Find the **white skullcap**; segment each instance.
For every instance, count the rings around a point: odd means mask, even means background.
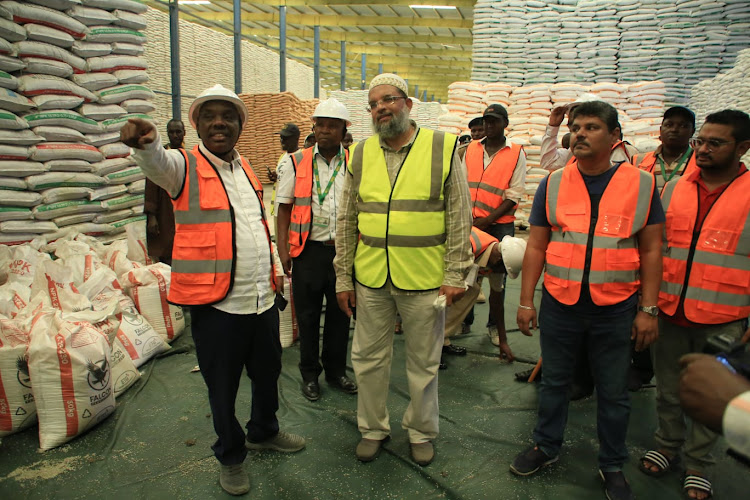
[[[399,76],[395,74],[391,73],[382,73],[373,78],[369,86],[369,90],[371,90],[375,87],[381,85],[390,85],[395,87],[402,91],[404,95],[408,96],[408,86],[405,80]]]

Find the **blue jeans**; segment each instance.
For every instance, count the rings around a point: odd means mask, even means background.
[[[583,342],[587,344],[589,362],[597,389],[597,429],[600,446],[598,458],[600,470],[607,472],[620,470],[627,459],[626,436],[630,410],[630,402],[627,387],[627,376],[630,363],[630,342],[631,330],[636,311],[635,306],[628,313],[616,315],[598,315],[594,309],[589,314],[571,313],[568,306],[563,305],[553,299],[545,289],[540,309],[540,341],[543,361],[542,380],[539,392],[538,420],[533,435],[534,440],[542,451],[550,457],[557,456],[562,446],[568,411],[568,391],[573,378],[576,356]]]
[[[514,223],[498,223],[490,225],[485,232],[501,241],[505,235],[514,236],[515,232],[515,228]],[[490,310],[486,327],[489,327],[497,325],[497,320],[493,317],[491,309]],[[503,300],[504,303],[505,290],[504,292],[507,277],[507,273],[503,278]],[[504,321],[503,317],[500,321]]]

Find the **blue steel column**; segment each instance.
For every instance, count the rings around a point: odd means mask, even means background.
[[[430,101],[433,102],[435,101],[435,97],[433,93],[430,97]]]
[[[169,4],[170,38],[170,54],[171,76],[172,117],[175,119],[181,119],[181,87],[179,27],[179,9],[178,0],[171,0]]]
[[[235,93],[240,94],[242,91],[242,71],[241,48],[241,16],[242,12],[241,5],[241,0],[233,0],[233,23],[234,45],[234,89]]]
[[[341,54],[340,59],[341,59],[340,82],[340,90],[346,90],[346,42],[342,40],[340,43],[341,50]]]
[[[417,84],[415,84],[414,89],[414,97],[418,99],[419,97],[419,85]]]
[[[320,27],[316,25],[314,28],[314,68],[313,66],[314,74],[314,98],[319,98],[320,76]]]
[[[362,54],[361,55],[361,90],[365,90],[366,80],[366,54],[364,53]]]
[[[378,74],[382,74],[383,72],[383,64],[381,63],[379,63],[378,70]]]
[[[279,88],[280,92],[286,91],[286,6],[279,6],[279,31],[280,29],[279,38],[280,38],[279,45],[279,63],[280,73],[279,77],[280,79]]]
[[[424,90],[423,93],[422,99],[420,99],[424,102],[428,101],[427,100],[427,90]]]

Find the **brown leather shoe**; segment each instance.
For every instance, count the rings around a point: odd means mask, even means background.
[[[431,441],[421,443],[411,443],[410,446],[412,459],[418,464],[422,466],[428,465],[433,461],[435,453]]]
[[[366,438],[362,438],[358,444],[355,451],[357,459],[363,462],[368,462],[372,461],[379,456],[383,443],[387,442],[390,438],[388,435],[385,439],[379,440],[375,440]]]

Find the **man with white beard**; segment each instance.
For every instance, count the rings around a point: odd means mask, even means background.
[[[362,438],[355,450],[359,461],[368,462],[375,459],[390,436],[389,416],[386,406],[392,358],[392,343],[397,312],[402,317],[406,348],[406,366],[410,399],[402,424],[408,435],[412,458],[420,465],[428,465],[434,458],[433,441],[438,433],[438,396],[437,377],[444,337],[443,327],[435,328],[436,315],[433,306],[439,296],[444,296],[447,307],[465,292],[464,276],[473,259],[469,241],[471,224],[470,201],[466,175],[456,151],[457,136],[420,127],[408,117],[412,106],[406,82],[396,74],[380,74],[370,83],[368,109],[371,113],[375,135],[357,145],[352,151],[338,212],[335,261],[337,301],[348,315],[358,314],[352,345],[352,364],[359,388],[357,416]]]

